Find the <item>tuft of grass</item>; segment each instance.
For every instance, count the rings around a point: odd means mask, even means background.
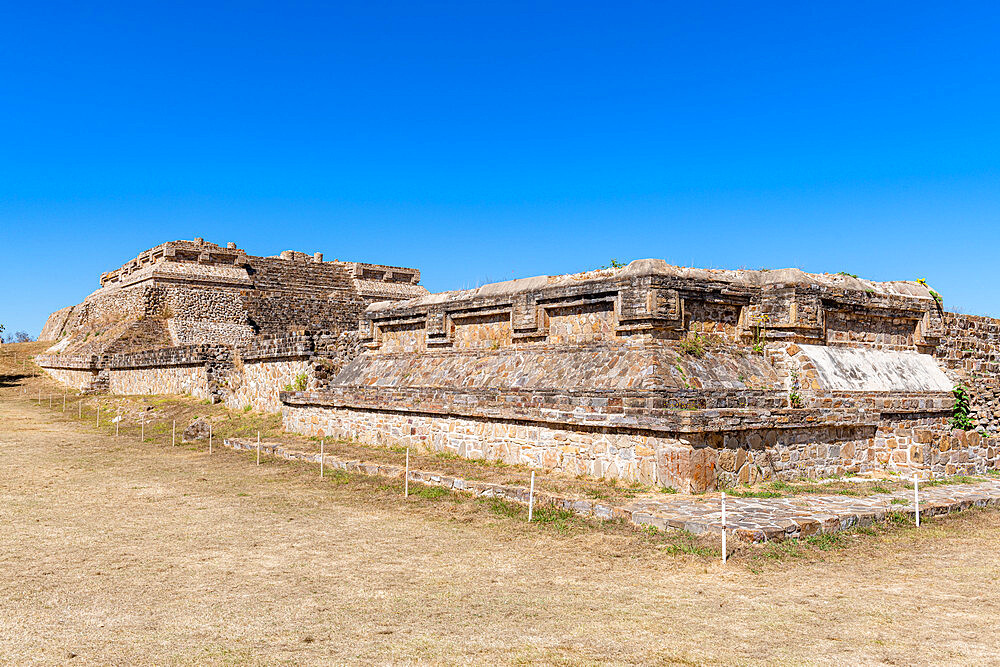
[[[451,495],[451,490],[441,486],[426,486],[418,484],[410,486],[410,495],[419,497],[430,500],[438,500],[444,497]]]
[[[536,506],[533,511],[533,521],[542,524],[549,524],[559,530],[566,530],[569,526],[569,522],[576,517],[571,511],[559,508],[548,506]]]
[[[663,549],[668,555],[688,555],[714,559],[721,556],[721,552],[717,549],[700,544],[696,535],[686,530],[677,530],[659,531],[653,527],[648,527],[647,532],[651,535],[661,535],[664,542]]]
[[[517,518],[522,514],[526,514],[526,509],[519,505],[500,498],[479,498],[478,501],[486,506],[489,512],[495,515],[505,518]]]
[[[783,493],[776,491],[749,489],[740,489],[738,490],[733,490],[728,492],[728,494],[735,497],[750,498],[779,498],[784,496]]]
[[[809,545],[817,548],[822,551],[826,551],[843,546],[844,537],[843,533],[838,532],[836,533],[824,533],[807,537],[802,541]]]

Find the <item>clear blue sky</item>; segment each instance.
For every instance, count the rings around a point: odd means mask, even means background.
[[[582,270],[617,260],[659,256],[675,264],[733,268],[797,266],[810,271],[844,271],[882,280],[926,278],[952,308],[1000,316],[997,249],[1000,241],[1000,3],[516,3],[512,2],[302,3],[4,3],[0,17],[0,323],[36,334],[50,311],[79,301],[97,286],[97,277],[161,241],[200,236],[265,255],[291,248],[335,258],[418,267],[428,288],[435,291],[521,276]]]

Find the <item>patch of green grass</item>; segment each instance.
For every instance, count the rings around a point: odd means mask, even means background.
[[[978,477],[963,475],[955,475],[955,476],[939,478],[925,481],[922,480],[918,483],[920,488],[934,487],[961,484],[975,484],[985,482],[985,479]],[[914,489],[912,479],[903,482],[903,487],[907,489]]]
[[[432,500],[438,500],[444,497],[451,495],[451,490],[441,486],[426,486],[417,484],[410,486],[410,495]]]
[[[328,479],[336,484],[346,484],[352,482],[352,476],[344,470],[339,469],[335,469],[324,475],[324,479]]]
[[[784,496],[783,493],[776,491],[748,489],[746,490],[732,490],[728,492],[729,495],[734,497],[749,498],[779,498]]]
[[[962,475],[957,475],[948,478],[936,479],[921,483],[921,486],[937,486],[957,484],[973,484],[980,483],[984,481],[982,478]]]
[[[516,518],[522,514],[526,514],[526,508],[501,498],[478,498],[478,502],[485,504],[488,510],[495,515],[507,518]]]
[[[721,554],[719,550],[698,544],[697,536],[686,530],[678,530],[658,531],[655,527],[650,527],[646,530],[652,535],[661,534],[664,542],[664,551],[670,555],[691,555],[706,558],[718,558]]]
[[[897,505],[908,505],[909,501],[899,498],[895,498],[890,501],[890,504]]]
[[[827,551],[842,546],[845,539],[843,533],[825,533],[809,536],[804,538],[803,542],[809,545],[817,548],[822,551]]]
[[[574,519],[574,514],[570,511],[565,509],[548,506],[536,506],[533,511],[533,522],[541,524],[549,524],[560,530],[568,529],[570,520]]]
[[[900,526],[913,525],[915,522],[913,517],[903,512],[890,512],[886,518],[885,523],[894,526]]]
[[[776,542],[767,542],[764,546],[759,556],[766,559],[777,560],[783,560],[787,558],[800,558],[804,555],[800,547],[799,540],[792,539]]]

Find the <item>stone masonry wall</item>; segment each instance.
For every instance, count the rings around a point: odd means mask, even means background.
[[[111,355],[107,363],[109,371],[109,392],[117,394],[188,394],[198,398],[207,398],[215,402],[223,399],[223,390],[220,381],[226,377],[232,365],[232,354],[230,349],[223,346],[195,345],[167,348],[132,354]]]
[[[558,345],[656,339],[679,340],[705,334],[731,343],[788,342],[852,346],[893,350],[927,351],[943,332],[938,304],[925,285],[907,282],[878,283],[841,275],[809,274],[793,269],[769,271],[733,271],[690,269],[651,259],[637,260],[624,267],[563,276],[541,276],[485,285],[476,289],[430,295],[407,300],[375,304],[366,310],[359,330],[371,349],[383,353],[417,353],[429,350],[522,347],[538,344]]]
[[[109,390],[112,394],[129,395],[173,394],[180,395],[188,395],[201,399],[212,398],[205,366],[198,366],[176,366],[111,370]]]
[[[373,444],[404,444],[581,474],[653,481],[693,491],[760,480],[826,476],[880,469],[922,474],[984,471],[997,465],[996,449],[972,435],[950,431],[951,384],[929,355],[947,333],[937,300],[925,285],[910,282],[876,283],[847,276],[805,274],[795,270],[748,272],[687,269],[640,259],[626,267],[566,276],[541,276],[368,307],[359,328],[369,352],[356,358],[323,391],[283,395],[286,427],[310,433],[354,437]]]
[[[964,386],[970,393],[976,426],[991,434],[1000,434],[1000,320],[993,318],[952,313],[945,313],[943,317],[945,332],[934,354],[956,384]]]
[[[43,367],[46,373],[54,379],[59,382],[80,391],[84,391],[90,389],[92,385],[97,378],[98,374],[96,370],[82,370],[61,368]]]
[[[617,434],[604,434],[512,422],[355,409],[286,405],[282,413],[286,429],[308,435],[347,438],[378,446],[409,446],[427,451],[446,452],[474,459],[497,460],[512,464],[524,464],[574,475],[584,474],[653,483],[654,479],[682,490],[697,490],[698,483],[691,481],[690,469],[697,465],[698,453],[673,440]]]
[[[249,405],[255,410],[272,413],[281,412],[280,392],[289,384],[294,384],[298,376],[306,375],[306,389],[315,388],[316,381],[312,373],[312,365],[308,359],[292,359],[290,360],[269,360],[250,363],[244,362],[239,370],[235,370],[229,376],[225,401],[227,406],[234,409],[244,409]]]
[[[279,334],[301,329],[320,329],[338,332],[356,330],[358,320],[366,306],[376,301],[410,298],[428,293],[419,283],[419,270],[341,261],[324,261],[322,253],[282,252],[279,256],[261,257],[249,255],[231,243],[224,247],[198,239],[191,241],[171,241],[149,249],[116,270],[101,275],[100,286],[79,305],[57,311],[49,318],[43,333],[46,340],[58,340],[58,351],[73,354],[96,354],[153,349],[167,345],[208,344],[246,345],[255,334]],[[142,337],[121,343],[118,339],[138,332],[133,325],[147,318],[167,321],[172,341],[148,341]]]

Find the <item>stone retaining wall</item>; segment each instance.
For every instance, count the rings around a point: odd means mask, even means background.
[[[133,395],[168,394],[187,395],[203,399],[212,398],[205,366],[196,366],[177,366],[112,370],[109,374],[109,389],[112,394]]]
[[[1000,434],[1000,321],[994,318],[951,313],[945,313],[943,318],[945,330],[941,343],[935,351],[935,356],[956,384],[964,386],[970,393],[976,426],[994,435]]]
[[[85,391],[91,388],[92,385],[98,376],[98,370],[85,370],[61,368],[48,367],[43,369],[49,375],[54,379],[59,382],[80,391]]]
[[[308,358],[281,360],[264,360],[253,362],[243,362],[239,369],[235,369],[229,374],[225,402],[227,406],[234,409],[244,409],[248,406],[257,411],[276,413],[281,412],[280,392],[288,385],[294,385],[298,377],[304,375],[306,379],[306,388],[315,388],[315,379],[312,373],[312,365]]]

